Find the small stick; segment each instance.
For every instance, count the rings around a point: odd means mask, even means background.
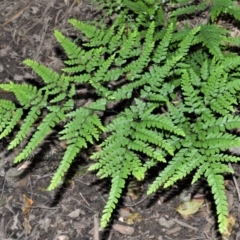
[[[108,238],[108,240],[111,240],[112,238],[113,232],[112,228],[111,230]]]
[[[130,205],[124,205],[124,207],[133,207],[141,203],[150,196],[148,195],[146,196],[141,200],[134,204]]]
[[[35,205],[37,206],[31,206],[31,209],[39,209],[37,208],[44,209],[53,210],[60,209],[60,207],[50,207],[42,205],[43,206],[39,205]]]
[[[88,206],[90,207],[90,205],[87,201],[82,194],[81,192],[80,194],[81,196]]]
[[[184,227],[186,227],[192,229],[196,231],[199,230],[197,228],[193,227],[190,225],[179,220],[175,218],[173,220],[178,224]]]
[[[99,240],[99,217],[97,212],[95,215],[94,213],[94,227],[93,236],[93,240]]]

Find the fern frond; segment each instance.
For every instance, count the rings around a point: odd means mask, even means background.
[[[202,10],[206,9],[206,2],[203,1],[203,2],[198,5],[193,5],[180,7],[173,11],[172,12],[170,16],[171,17],[176,17],[184,15],[196,13],[198,11],[204,11]]]
[[[51,182],[47,189],[48,190],[50,191],[56,188],[60,183],[64,176],[64,175],[69,168],[73,160],[82,147],[86,147],[87,145],[84,139],[78,139],[78,141],[74,141],[76,142],[69,145],[68,145],[63,157],[57,170],[51,180]]]
[[[143,45],[143,50],[142,54],[140,54],[139,58],[135,61],[131,63],[125,67],[125,71],[130,71],[129,75],[131,76],[127,79],[133,80],[143,71],[146,66],[147,68],[148,63],[150,60],[150,58],[149,57],[152,52],[154,45],[153,36],[155,25],[155,23],[153,22],[151,23],[150,23],[149,27],[146,33],[145,41]]]
[[[42,91],[38,91],[36,87],[28,84],[15,84],[11,82],[8,84],[0,84],[0,88],[7,91],[13,92],[16,97],[21,105],[25,107],[23,108],[27,108],[32,105],[36,105],[40,103],[41,101],[41,104],[44,104],[44,97],[41,92]]]
[[[193,28],[180,43],[179,45],[179,49],[178,49],[177,53],[183,56],[187,56],[186,55],[188,52],[191,45],[193,45],[194,39],[195,39],[195,35],[199,32],[202,32],[200,31],[202,27],[198,26],[198,27]]]
[[[185,136],[185,134],[183,130],[179,128],[175,125],[172,123],[170,119],[164,116],[150,115],[148,116],[146,116],[139,124],[140,129],[141,127],[145,128],[146,127],[151,127],[155,128],[164,129],[168,131],[176,134],[181,136]]]
[[[159,175],[150,186],[147,192],[148,195],[154,192],[161,186],[166,183],[166,181],[176,173],[179,168],[180,170],[182,166],[183,168],[184,158],[185,154],[188,152],[188,148],[183,148],[177,153],[169,163],[168,165]]]
[[[214,21],[222,12],[226,12],[226,10],[230,7],[228,6],[232,6],[232,0],[213,0],[212,2],[210,14],[211,16],[211,20]]]
[[[233,5],[231,2],[231,6],[230,4],[225,11],[227,13],[232,16],[237,20],[240,21],[240,7],[236,5]]]
[[[197,108],[198,110],[200,107],[201,104],[202,106],[202,100],[199,96],[199,90],[193,88],[192,82],[194,82],[194,80],[187,71],[188,70],[184,70],[182,76],[182,82],[181,86],[183,91],[184,99],[185,106],[189,108],[188,111],[189,112],[195,112]]]
[[[4,130],[6,126],[10,126],[9,123],[10,122],[12,117],[14,113],[15,110],[16,112],[16,107],[14,103],[8,100],[6,100],[0,99],[0,132],[4,131]],[[14,127],[14,125],[11,126]]]
[[[178,153],[173,157],[172,161],[175,161],[175,157],[176,158],[179,158],[179,161],[177,163],[177,167],[179,168],[176,168],[174,174],[171,175],[164,184],[164,188],[166,188],[173,185],[174,184],[179,180],[183,179],[186,175],[191,173],[194,170],[200,165],[205,163],[205,157],[200,154],[199,153],[197,149],[193,148],[189,148],[185,155],[183,157],[181,156],[180,158],[178,157]],[[181,164],[180,162],[181,160],[182,162]]]
[[[55,106],[55,111],[50,113],[45,116],[42,122],[37,128],[37,130],[32,137],[28,143],[22,151],[14,160],[15,163],[19,162],[22,160],[27,158],[30,154],[43,140],[51,131],[51,128],[61,121],[64,120],[64,116],[65,117],[60,108],[61,107]]]
[[[23,61],[23,63],[33,69],[41,78],[46,84],[51,83],[57,83],[58,80],[60,76],[59,75],[57,72],[53,71],[47,67],[37,62],[30,59],[27,59]]]
[[[156,48],[152,59],[155,63],[159,63],[164,60],[166,59],[166,58],[168,47],[172,38],[173,32],[173,24],[170,24],[167,29],[166,33],[165,33],[163,38],[159,45]]]
[[[107,223],[108,223],[114,209],[121,195],[122,191],[122,190],[125,186],[125,179],[128,175],[128,172],[126,168],[123,168],[126,170],[122,171],[120,170],[115,172],[111,182],[111,188],[109,194],[108,200],[104,208],[103,213],[101,220],[101,225],[102,227],[106,227]]]
[[[224,189],[224,180],[223,176],[218,173],[220,172],[215,172],[214,169],[211,168],[206,170],[205,176],[207,179],[209,185],[210,185],[214,198],[216,206],[218,217],[218,219],[219,229],[222,234],[226,229],[227,227],[228,205],[227,198]]]
[[[69,19],[68,22],[74,27],[89,38],[89,39],[94,38],[97,34],[98,36],[99,30],[96,26],[86,23],[79,21],[75,19]]]
[[[109,41],[108,49],[109,53],[112,53],[120,47],[118,46],[122,46],[123,43],[124,45],[124,41],[121,45],[122,37],[122,34],[123,36],[124,30],[125,28],[123,27],[119,29],[116,34],[112,36],[111,41]]]
[[[8,147],[8,149],[12,149],[18,145],[27,135],[29,133],[32,126],[35,121],[36,121],[40,114],[40,111],[38,107],[34,106],[29,110],[28,114],[21,125],[20,129],[13,140],[10,143]]]
[[[0,139],[4,138],[5,137],[12,131],[13,127],[17,125],[17,124],[21,118],[23,114],[23,113],[22,109],[16,109],[11,115],[11,119],[7,118],[5,119],[10,121],[7,121],[9,122],[3,121],[1,124],[2,127],[4,127],[4,129],[1,133],[0,135]],[[5,124],[5,125],[2,124],[6,123]]]
[[[229,32],[217,25],[204,25],[200,27],[202,28],[201,29],[195,39],[195,43],[199,43],[201,42],[203,46],[206,46],[211,54],[219,59],[221,59],[223,58],[223,54],[221,48],[222,42],[223,44],[224,36]]]
[[[54,32],[54,36],[59,43],[65,51],[68,56],[70,60],[69,60],[64,63],[68,63],[68,65],[71,61],[71,65],[73,64],[72,60],[76,60],[74,62],[74,64],[81,63],[80,59],[82,58],[80,57],[85,55],[85,51],[75,43],[63,35],[60,31],[56,30]]]

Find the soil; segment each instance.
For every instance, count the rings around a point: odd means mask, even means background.
[[[19,239],[44,240],[73,240],[77,239],[84,240],[144,240],[148,239],[159,240],[167,240],[176,239],[181,240],[208,239],[214,240],[221,239],[217,232],[216,216],[209,189],[204,181],[200,181],[194,186],[189,185],[192,179],[185,179],[170,190],[159,190],[155,195],[146,197],[146,190],[151,181],[151,173],[144,184],[131,181],[127,188],[110,225],[105,229],[98,228],[102,211],[107,199],[109,188],[109,183],[98,179],[94,174],[86,172],[90,162],[86,153],[80,155],[75,161],[62,186],[54,191],[48,193],[46,189],[60,160],[62,148],[61,144],[54,139],[49,138],[46,145],[41,146],[41,151],[37,152],[29,160],[17,165],[13,165],[13,159],[19,150],[6,151],[7,140],[1,141],[0,166],[0,240],[15,240]],[[97,10],[89,1],[65,0],[56,0],[28,1],[0,0],[0,28],[1,32],[0,43],[0,84],[11,81],[22,83],[31,81],[36,82],[40,81],[37,76],[22,64],[23,59],[30,58],[38,61],[57,71],[61,69],[63,65],[57,44],[53,36],[54,29],[58,29],[68,36],[74,36],[75,32],[67,22],[68,18],[76,18],[82,20],[97,19]],[[235,221],[228,239],[240,240],[240,234],[239,230],[240,210],[237,189],[240,184],[237,173],[234,180],[231,176],[226,181],[226,192],[228,199],[230,214]],[[177,210],[179,206],[191,194],[196,199],[204,199],[204,202],[195,214],[183,217]],[[234,172],[240,173],[240,165],[233,165]]]

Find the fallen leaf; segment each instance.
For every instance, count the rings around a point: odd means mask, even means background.
[[[11,196],[7,198],[6,201],[6,206],[5,207],[14,215],[15,215],[15,211],[14,213],[12,206],[12,202],[13,196]]]
[[[20,81],[23,80],[23,76],[18,74],[15,74],[14,77],[15,82],[16,81]]]
[[[22,214],[25,215],[29,213],[31,209],[31,207],[33,204],[33,200],[29,198],[27,198],[27,197],[24,193],[23,196],[23,200],[24,204],[22,208]]]
[[[204,202],[204,199],[192,199],[191,201],[187,201],[183,203],[178,206],[177,210],[182,216],[182,217],[187,219],[191,216],[190,215],[194,214],[199,211],[200,208]]]
[[[76,218],[79,217],[80,211],[80,209],[77,209],[73,211],[66,216],[68,216],[72,218]]]
[[[22,225],[24,228],[26,234],[30,234],[31,232],[32,227],[30,225],[28,220],[26,219],[28,218],[24,218],[24,221]]]
[[[134,201],[138,199],[142,196],[143,192],[142,183],[143,185],[142,181],[139,181],[134,179],[134,180],[129,183],[127,189],[127,195],[132,199],[130,200]]]
[[[57,237],[57,240],[69,240],[69,237],[65,235],[61,235]]]
[[[33,75],[32,75],[29,73],[25,73],[24,78],[29,79],[33,79],[34,78]]]
[[[119,211],[119,217],[125,218],[131,215],[130,209],[128,208],[121,208]]]
[[[166,232],[167,235],[170,235],[175,234],[181,230],[183,229],[180,227],[176,227],[167,231]]]
[[[124,219],[124,222],[129,225],[131,225],[137,222],[141,222],[143,219],[143,217],[138,213],[132,213],[132,214]]]
[[[48,232],[48,229],[51,223],[51,219],[50,219],[46,217],[45,218],[40,220],[39,223],[41,226],[41,228],[45,230],[45,232]]]
[[[17,225],[18,221],[18,219],[19,211],[13,218],[13,223],[11,227],[10,228],[11,230],[15,230],[19,229]]]
[[[159,222],[160,226],[162,226],[168,228],[172,227],[175,223],[173,220],[173,219],[168,220],[164,217],[160,217],[162,218],[159,218]]]
[[[9,50],[11,50],[11,47],[10,46],[6,46],[5,48],[0,49],[0,57],[3,57],[8,55]]]
[[[183,190],[180,195],[179,198],[181,202],[187,202],[191,200],[191,193],[186,190]]]
[[[232,216],[230,214],[227,219],[227,227],[222,234],[223,237],[228,238],[229,238],[232,232],[232,229],[235,224],[236,219]]]
[[[34,7],[29,8],[32,10],[32,14],[34,14],[35,15],[38,11],[39,13],[39,8],[32,6]]]
[[[73,228],[77,230],[77,229],[81,229],[89,227],[90,223],[91,225],[91,221],[89,221],[89,219],[85,217],[84,217],[79,221],[73,222]]]
[[[31,162],[29,161],[24,162],[19,168],[17,168],[18,171],[29,168],[29,167],[31,164]]]
[[[114,230],[115,230],[122,234],[127,235],[132,235],[134,232],[134,228],[129,226],[126,226],[118,224],[113,224],[113,226],[112,226]]]

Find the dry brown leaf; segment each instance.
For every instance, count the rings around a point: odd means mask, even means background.
[[[79,217],[80,211],[80,209],[77,209],[73,211],[66,216],[68,216],[72,218],[76,218]]]
[[[132,235],[134,232],[134,228],[129,226],[126,226],[118,224],[113,224],[113,229],[117,231],[122,234],[127,235]]]
[[[14,80],[17,81],[22,81],[23,80],[23,76],[18,74],[15,74],[14,76]]]
[[[159,218],[159,222],[160,226],[162,226],[168,228],[172,227],[175,223],[173,220],[173,219],[168,220],[164,217],[160,217],[162,218]]]
[[[27,197],[24,193],[23,196],[23,202],[24,204],[22,208],[22,214],[25,215],[29,213],[31,209],[31,207],[33,204],[34,203],[32,199],[28,198]]]
[[[2,57],[7,56],[7,55],[9,51],[10,49],[11,51],[11,47],[10,46],[6,46],[5,48],[0,49],[0,57]]]
[[[32,227],[30,225],[28,220],[26,219],[28,218],[24,218],[24,221],[22,225],[24,228],[26,234],[30,234],[32,229]]]

